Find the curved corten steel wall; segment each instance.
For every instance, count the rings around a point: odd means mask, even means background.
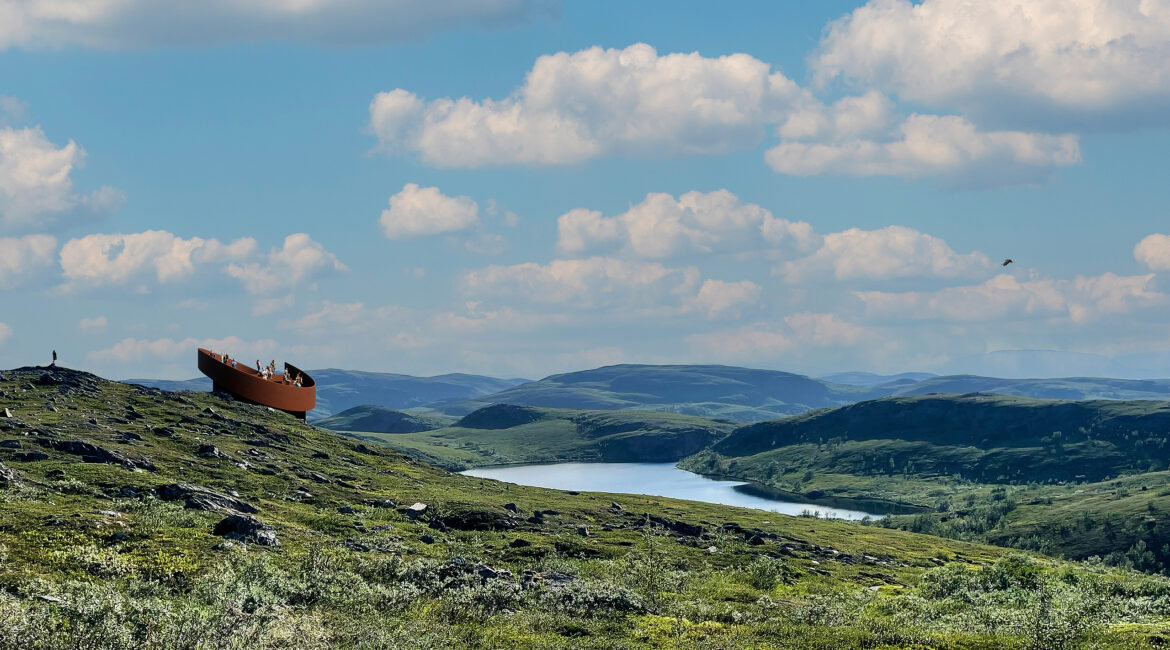
[[[283,375],[278,374],[267,381],[252,368],[239,361],[236,367],[223,363],[209,350],[198,348],[198,369],[212,380],[214,388],[231,394],[239,399],[285,411],[304,419],[307,412],[315,407],[316,397],[316,382],[308,375],[290,364],[285,365],[293,377],[300,373],[304,384],[299,387],[282,383]]]

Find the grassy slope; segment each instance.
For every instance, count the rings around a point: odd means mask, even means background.
[[[892,501],[917,505],[935,512],[891,519],[885,524],[937,534],[1045,550],[1074,557],[1111,556],[1111,560],[1157,571],[1170,561],[1170,502],[1170,483],[1164,470],[1169,460],[1170,404],[1150,401],[1069,402],[1001,396],[969,395],[890,398],[743,427],[707,451],[681,463],[689,469],[753,480],[806,495]]]
[[[0,373],[0,400],[16,417],[0,420],[0,439],[19,441],[21,448],[0,447],[0,645],[7,647],[197,648],[460,647],[638,648],[865,647],[919,643],[934,647],[1016,647],[1028,640],[1050,648],[1048,630],[1105,647],[1145,647],[1170,630],[1170,582],[1069,565],[1047,569],[1029,560],[1009,560],[1001,549],[870,527],[662,498],[618,496],[624,510],[609,507],[614,496],[528,488],[451,474],[310,426],[264,408],[223,401],[207,393],[164,394],[69,372],[29,369]],[[239,494],[280,537],[281,547],[220,550],[211,529],[224,515],[184,509],[146,497],[155,487],[179,480]],[[134,471],[57,451],[71,441],[85,441],[152,469]],[[641,513],[697,527],[694,532],[662,534]],[[413,521],[385,503],[428,502],[431,513]],[[930,570],[945,560],[996,565],[975,573],[956,563]],[[17,453],[47,452],[46,460],[17,460]],[[197,455],[204,444],[215,445],[222,457]],[[477,562],[493,566],[497,577],[482,577]],[[516,502],[524,514],[513,516],[502,505]]]
[[[419,459],[453,469],[530,462],[593,461],[628,462],[676,461],[709,445],[730,432],[735,427],[732,423],[673,413],[628,411],[593,411],[496,405],[475,411],[448,428],[410,434],[378,435],[355,430],[348,435],[379,442]]]
[[[377,405],[361,405],[313,422],[317,426],[333,430],[348,431],[360,431],[378,433],[412,433],[437,429],[452,424],[456,418],[435,414],[425,414],[404,412]]]

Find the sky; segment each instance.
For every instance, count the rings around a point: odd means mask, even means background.
[[[299,365],[428,375],[455,372],[530,378],[617,363],[721,363],[821,375],[840,371],[974,373],[1014,376],[1170,377],[1170,0],[898,0],[730,3],[521,0],[0,0],[0,368],[46,363],[55,348],[64,364],[115,378],[195,377],[195,347]]]

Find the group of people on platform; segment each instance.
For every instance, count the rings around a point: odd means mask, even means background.
[[[271,360],[267,366],[261,367],[261,363],[258,358],[256,361],[256,370],[258,375],[266,380],[272,380],[277,375],[275,360]],[[288,366],[285,364],[286,368],[285,372],[279,376],[282,383],[286,385],[291,385],[297,387],[302,387],[304,383],[304,379],[302,373],[298,372],[295,377],[291,377],[287,370]],[[225,353],[219,354],[212,352],[212,357],[221,362],[234,368],[237,368],[237,361]]]

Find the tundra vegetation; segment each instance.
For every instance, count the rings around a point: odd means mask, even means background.
[[[1077,562],[900,530],[652,497],[579,493],[523,487],[453,474],[377,445],[307,425],[281,413],[207,393],[174,393],[113,382],[65,369],[27,368],[0,372],[0,647],[7,648],[718,648],[992,648],[1155,647],[1170,639],[1170,579],[1100,562]]]

